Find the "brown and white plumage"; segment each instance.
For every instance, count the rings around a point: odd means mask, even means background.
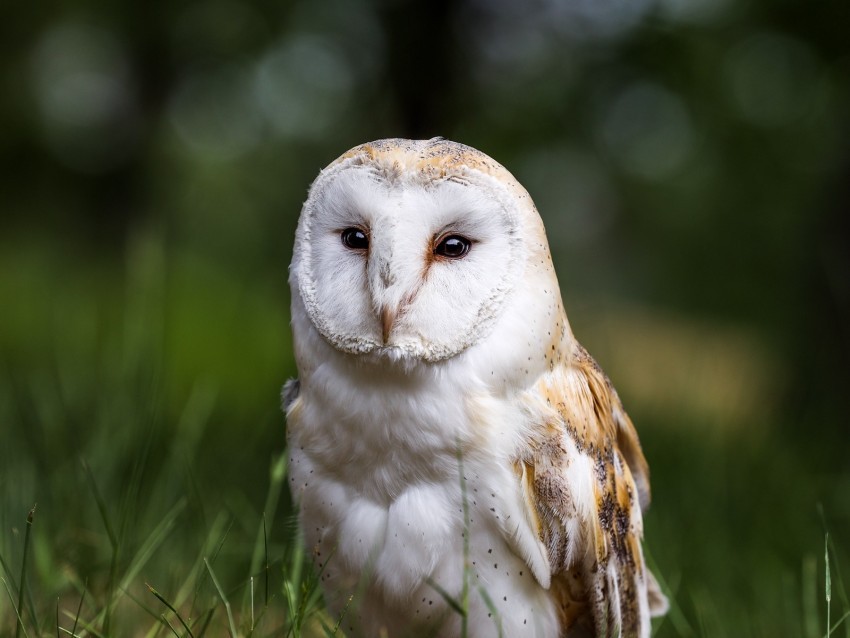
[[[563,629],[584,626],[596,636],[613,635],[618,625],[627,636],[644,634],[648,617],[666,612],[666,601],[645,564],[640,544],[642,535],[642,511],[649,503],[648,467],[639,444],[637,434],[608,378],[581,345],[574,341],[568,352],[556,348],[552,370],[539,381],[531,393],[541,415],[541,437],[531,443],[521,462],[528,507],[536,515],[538,528],[548,553],[552,577],[552,591],[557,601]],[[569,466],[577,464],[587,477],[573,477]]]
[[[313,185],[300,218],[290,278],[293,294],[293,337],[301,381],[286,392],[292,492],[301,505],[301,524],[318,565],[332,610],[348,609],[349,632],[360,635],[458,634],[461,621],[443,595],[458,596],[472,583],[467,612],[468,636],[649,636],[649,615],[663,613],[667,605],[642,557],[642,512],[649,502],[648,469],[634,428],[606,375],[571,335],[542,223],[528,194],[503,167],[479,151],[441,139],[424,141],[384,140],[356,147],[325,169]]]

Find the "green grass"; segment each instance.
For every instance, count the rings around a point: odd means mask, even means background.
[[[283,281],[257,280],[193,255],[169,252],[154,234],[139,238],[119,276],[99,264],[75,265],[27,246],[0,255],[0,293],[20,302],[0,319],[0,424],[3,434],[0,465],[0,636],[341,636],[339,620],[323,610],[317,576],[302,545],[285,488],[284,421],[278,405],[280,384],[293,373]],[[665,410],[622,392],[639,429],[652,470],[654,501],[646,520],[647,552],[670,597],[672,610],[655,628],[655,636],[757,636],[850,637],[850,602],[843,578],[850,542],[850,472],[762,422],[719,424],[680,405]],[[584,332],[589,349],[606,335]],[[801,424],[817,439],[817,422]],[[765,420],[783,418],[775,411],[767,411]],[[456,604],[463,611],[469,591]],[[618,369],[607,368],[618,385]]]
[[[99,583],[91,588],[68,566],[59,561],[51,565],[33,556],[30,535],[43,536],[33,509],[26,518],[26,529],[19,553],[12,542],[11,552],[20,562],[20,575],[16,580],[9,562],[3,558],[4,582],[10,605],[0,607],[0,635],[31,636],[55,635],[207,636],[326,635],[318,630],[330,622],[322,610],[320,592],[300,542],[286,534],[284,545],[266,543],[261,517],[261,541],[253,546],[238,540],[238,523],[233,514],[223,510],[210,524],[206,537],[197,547],[194,562],[182,552],[174,553],[173,540],[197,526],[187,519],[188,499],[180,498],[151,530],[137,536],[139,542],[124,547],[125,538],[111,531],[109,505],[103,507],[102,521],[104,533],[110,539],[92,564],[79,566]],[[282,480],[281,460],[274,460],[268,494],[279,493]],[[64,582],[58,581],[52,591],[39,573],[44,569],[65,571]],[[251,555],[259,553],[262,568],[250,572]],[[102,501],[92,480],[90,496],[100,510]],[[34,580],[27,577],[32,571],[37,576]],[[255,583],[259,584],[259,595],[255,595]]]

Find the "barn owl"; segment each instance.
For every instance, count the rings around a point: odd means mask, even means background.
[[[649,503],[648,468],[634,428],[608,378],[571,334],[542,223],[530,196],[504,167],[474,148],[437,138],[425,141],[390,139],[364,144],[346,152],[318,175],[300,214],[290,271],[293,343],[299,378],[284,387],[291,492],[300,509],[300,524],[320,577],[329,608],[348,636],[455,636],[482,637],[650,636],[650,617],[665,612],[667,602],[642,558],[642,511]]]

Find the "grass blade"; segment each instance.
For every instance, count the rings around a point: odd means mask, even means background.
[[[111,548],[111,554],[108,591],[109,602],[98,617],[103,619],[103,632],[109,634],[112,602],[115,592],[115,582],[117,577],[119,542],[107,512],[106,504],[98,487],[91,468],[85,459],[81,458],[81,463],[102,520],[108,536]]]
[[[85,459],[81,459],[81,463],[97,506],[100,515],[105,527],[111,545],[114,551],[118,549],[118,540],[109,518],[105,502],[95,480],[93,473],[89,465]]]
[[[227,526],[221,534],[209,562],[214,565],[225,543],[234,524],[234,521],[231,517],[227,522]],[[206,570],[199,570],[198,576],[193,596],[192,609],[205,584],[207,572]],[[201,558],[203,562],[208,562],[205,556]],[[218,531],[218,526],[214,526],[214,531]],[[202,549],[206,550],[206,546]]]
[[[87,633],[98,638],[108,638],[107,634],[97,631],[93,623],[88,623],[84,620],[80,620],[81,634]],[[82,636],[72,632],[62,627],[63,632],[76,638],[82,638]],[[64,612],[66,616],[70,617],[70,613]]]
[[[480,594],[491,614],[498,631],[499,638],[503,638],[502,622],[498,611],[492,599],[486,589],[482,585],[478,585],[478,589]]]
[[[825,535],[825,593],[827,612],[826,622],[827,638],[830,638],[831,630],[831,620],[830,616],[831,612],[831,579],[830,572],[829,549],[829,535],[827,531]]]
[[[335,553],[335,547],[329,554],[317,574],[312,570],[308,569],[305,577],[304,570],[306,564],[303,537],[300,528],[296,528],[296,534],[291,545],[292,551],[288,561],[290,566],[288,573],[284,575],[283,591],[287,604],[289,623],[286,636],[301,637],[304,623],[319,609],[321,602],[321,591],[319,585],[321,575],[330,563]],[[353,595],[349,600],[340,618],[340,622],[347,611],[354,597]]]
[[[802,599],[804,627],[804,634],[809,638],[816,638],[820,635],[818,612],[817,560],[815,556],[808,555],[804,557],[802,568]]]
[[[164,517],[145,541],[132,560],[117,588],[112,588],[107,605],[98,615],[95,622],[102,620],[104,634],[109,635],[109,623],[112,609],[118,600],[119,595],[125,595],[131,584],[136,578],[141,570],[147,563],[153,554],[159,547],[173,528],[177,517],[181,514],[186,505],[186,498],[181,498]],[[113,553],[114,561],[118,552]]]
[[[829,634],[837,629],[850,615],[850,611],[846,611],[842,616],[831,628],[828,628],[828,633],[823,638],[829,638]]]
[[[426,579],[427,584],[440,594],[440,595],[449,606],[464,619],[467,615],[467,612],[462,605],[441,586],[430,578]]]
[[[258,529],[250,566],[249,575],[254,575],[258,573],[264,555],[266,560],[266,570],[268,566],[268,549],[267,538],[270,525],[274,518],[280,498],[283,483],[286,477],[287,455],[283,453],[273,459],[270,470],[270,482],[263,511],[262,529]],[[243,600],[243,607],[248,604],[246,591],[246,596]],[[266,584],[266,604],[268,599],[268,584]]]
[[[203,638],[209,626],[216,609],[215,606],[207,611],[202,624],[197,638]]]
[[[264,576],[265,580],[264,601],[264,608],[268,607],[269,593],[269,570],[268,547],[268,538],[266,522],[266,515],[264,511],[263,518],[264,551],[265,557],[265,571]]]
[[[29,638],[25,628],[23,626],[23,622],[17,608],[16,609],[15,604],[14,597],[8,583],[5,578],[0,578],[2,581],[5,587],[17,619],[18,623],[16,626],[16,632],[18,627],[22,628],[25,638]]]
[[[72,635],[76,635],[76,631],[82,607],[85,596],[87,589],[87,580],[83,589],[83,590],[78,606],[78,608],[74,619],[74,623],[71,632]]]
[[[230,604],[220,585],[210,564],[205,558],[204,562],[210,575],[212,581],[223,603],[224,603],[227,614],[231,635],[231,638],[237,638],[237,634]]]
[[[351,605],[354,599],[354,595],[352,593],[349,597],[345,605],[341,611],[332,631],[330,636],[336,636],[339,631],[341,624]]]
[[[167,617],[166,618],[165,614],[161,614],[160,618],[164,624],[166,624],[175,636],[177,638],[181,638],[179,633],[176,630],[171,624]]]
[[[185,508],[186,504],[185,498],[181,498],[164,517],[143,544],[133,559],[119,586],[120,590],[128,589],[133,580],[137,577],[139,572],[149,560],[171,531],[177,518]]]
[[[151,593],[165,605],[168,609],[172,611],[186,630],[190,638],[194,638],[192,631],[175,607],[167,600],[154,588],[149,583],[145,583]],[[169,622],[169,627],[171,626]]]
[[[17,590],[17,585],[13,575],[8,565],[2,555],[0,553],[0,567],[1,565],[5,574],[5,579],[10,583],[13,589]]]
[[[658,566],[647,546],[643,550],[646,564],[656,578],[663,593],[667,596],[669,603],[669,608],[667,613],[661,620],[658,627],[669,619],[669,621],[680,636],[692,636],[697,633],[691,626],[677,600],[677,592],[679,588],[679,581],[680,573],[668,574],[669,578],[665,580],[663,576],[663,571]]]
[[[144,638],[152,638],[159,635],[163,624],[162,620],[161,613],[149,607],[130,590],[124,590],[123,593],[140,609],[148,616],[155,621],[155,623],[144,636]]]
[[[830,571],[830,589],[832,585],[833,578],[837,586],[837,598],[841,600],[843,608],[847,610],[830,628],[830,632],[835,632],[846,619],[850,618],[850,601],[848,601],[847,592],[844,586],[840,568],[840,564],[837,559],[833,558],[833,565]],[[833,538],[829,538],[829,545],[832,549],[833,557],[837,554]],[[847,623],[845,630],[846,636],[850,638],[850,623]]]
[[[26,587],[26,567],[28,559],[31,531],[33,520],[37,505],[33,505],[27,516],[23,555],[21,567],[20,584],[18,592],[18,602],[16,612],[18,615],[18,624],[16,625],[15,638],[19,638],[21,629],[26,633],[21,616],[23,612],[23,604],[24,594]]]
[[[456,444],[456,454],[458,465],[462,498],[462,505],[464,521],[463,544],[463,583],[461,597],[461,637],[465,638],[468,634],[468,617],[471,570],[470,547],[470,519],[467,486],[467,480],[463,463],[463,452],[459,438]]]
[[[222,528],[228,522],[225,513],[220,513],[215,519],[212,527],[204,539],[196,559],[187,573],[184,581],[173,598],[173,605],[179,608],[188,609],[188,619],[196,618],[196,605],[197,593],[202,585],[202,581],[208,579],[207,573],[202,561],[214,548],[214,542],[218,537]],[[197,618],[193,623],[190,619],[190,624],[194,626],[198,624]],[[199,612],[202,616],[208,610],[204,609]],[[147,638],[153,638],[152,634]]]

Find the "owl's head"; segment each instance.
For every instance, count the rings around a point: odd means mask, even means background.
[[[300,216],[290,277],[293,294],[303,306],[310,321],[327,342],[341,352],[436,362],[454,357],[487,336],[502,315],[506,300],[522,282],[529,264],[550,263],[543,226],[529,196],[504,167],[477,150],[435,137],[428,141],[382,140],[355,147],[322,171],[312,186]]]

